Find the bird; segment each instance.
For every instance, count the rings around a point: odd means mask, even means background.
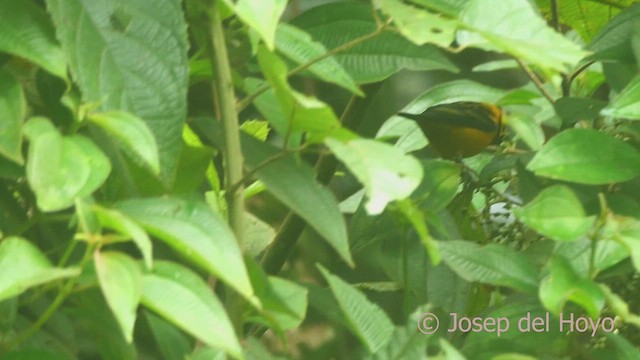
[[[428,108],[420,114],[413,114],[401,112],[397,115],[416,121],[419,126],[437,153],[446,159],[458,159],[470,157],[476,155],[492,144],[498,144],[504,130],[503,123],[503,113],[497,106],[487,103],[463,101],[436,105]]]

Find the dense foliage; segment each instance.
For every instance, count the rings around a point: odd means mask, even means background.
[[[630,0],[382,0],[362,1],[277,0],[0,0],[0,359],[427,359],[640,359],[640,5]],[[469,159],[442,160],[435,155],[414,121],[395,115],[399,112],[420,113],[428,107],[458,101],[490,102],[503,108],[507,129],[500,143]]]

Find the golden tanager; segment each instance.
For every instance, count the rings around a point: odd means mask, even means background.
[[[452,159],[464,158],[476,155],[489,146],[498,142],[503,131],[502,111],[493,104],[464,101],[437,105],[429,108],[420,114],[399,113],[398,115],[416,121],[433,147],[443,158]]]

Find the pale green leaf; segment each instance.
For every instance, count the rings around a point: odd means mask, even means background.
[[[8,72],[0,69],[0,154],[19,164],[23,164],[24,160],[22,154],[22,126],[26,111],[26,103],[22,88],[16,78]]]
[[[235,14],[248,26],[257,32],[270,50],[273,50],[278,22],[284,11],[287,4],[287,0],[239,0],[235,6]]]

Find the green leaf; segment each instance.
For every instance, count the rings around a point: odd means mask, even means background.
[[[393,324],[382,309],[377,305],[369,301],[366,296],[338,277],[332,274],[326,269],[319,264],[318,267],[329,284],[331,290],[338,304],[340,310],[346,318],[350,329],[360,340],[370,353],[374,353],[379,349],[383,348],[391,339],[394,329]]]
[[[473,67],[472,70],[474,72],[488,72],[507,69],[517,69],[519,65],[515,60],[511,59],[505,60],[495,60],[480,64]]]
[[[122,253],[114,252],[104,252],[96,251],[94,254],[94,263],[99,284],[103,294],[120,327],[126,339],[130,344],[133,340],[133,330],[136,317],[136,311],[141,298],[142,286],[142,274],[138,265],[133,259]]]
[[[594,216],[587,217],[580,201],[575,194],[569,187],[562,185],[555,185],[545,189],[533,200],[521,209],[516,209],[515,213],[519,220],[537,232],[552,239],[559,241],[573,241],[586,234],[592,227],[594,223]]]
[[[613,238],[622,244],[631,256],[633,264],[637,271],[640,271],[640,221],[635,218],[625,217],[616,217],[614,222],[615,230]]]
[[[22,125],[26,112],[26,103],[22,88],[16,78],[12,75],[4,70],[0,69],[0,120],[0,154],[13,161],[21,165],[25,162],[22,156]],[[0,8],[2,5],[5,1],[0,0]]]
[[[218,277],[227,284],[235,289],[252,303],[256,302],[242,257],[234,236],[229,227],[219,214],[212,211],[206,203],[198,201],[190,201],[173,198],[150,198],[148,199],[130,200],[117,203],[115,208],[130,217],[138,223],[148,232],[171,247],[190,261]]]
[[[406,198],[413,192],[420,183],[423,174],[421,165],[413,156],[404,154],[401,150],[388,144],[373,140],[359,139],[344,142],[331,138],[326,138],[325,143],[336,157],[341,160],[364,186],[368,199],[366,207],[369,214],[380,214],[389,202]]]
[[[544,19],[540,17],[529,1],[525,0],[513,0],[506,2],[501,7],[496,7],[494,1],[488,0],[470,0],[460,16],[460,20],[466,29],[458,32],[457,41],[461,47],[472,46],[479,47],[486,50],[493,50],[507,53],[519,58],[528,63],[561,72],[567,72],[567,65],[574,65],[584,57],[587,53],[578,46],[550,28]]]
[[[282,155],[281,151],[269,144],[261,142],[243,133],[241,137],[243,154],[245,158],[245,165],[248,171],[255,171],[256,176],[276,198],[288,207],[304,220],[327,241],[348,264],[353,265],[349,248],[346,225],[335,198],[329,190],[318,183],[312,168],[299,160],[294,154]],[[217,146],[222,145],[221,128],[218,123],[210,119],[202,118],[196,120],[195,124],[205,138]],[[280,159],[269,162],[268,166],[261,166],[269,159],[273,159],[276,155]]]
[[[67,79],[65,55],[56,40],[53,26],[46,12],[32,1],[0,0],[0,12],[3,16],[0,21],[0,51],[19,56],[33,62],[52,74]]]
[[[405,325],[396,327],[390,340],[385,347],[366,357],[365,360],[380,360],[403,359],[426,359],[425,355],[427,344],[429,337],[419,331],[417,324],[423,320],[424,314],[431,309],[424,306],[417,309],[408,318]]]
[[[440,52],[438,48],[432,45],[418,46],[398,34],[390,32],[384,32],[377,36],[338,54],[334,57],[358,84],[377,82],[385,79],[403,69],[419,71],[434,70],[443,70],[457,72],[458,68]],[[292,24],[304,30],[311,35],[313,39],[322,43],[329,50],[336,48],[344,44],[372,33],[377,30],[370,5],[362,2],[333,2],[312,8],[292,20]]]
[[[618,334],[613,333],[611,334],[607,334],[607,340],[612,344],[615,349],[615,356],[612,357],[619,360],[632,360],[637,359],[640,355],[640,350],[622,336]]]
[[[539,292],[540,299],[544,306],[556,315],[560,314],[566,302],[571,301],[583,307],[592,318],[598,317],[604,305],[605,300],[603,292],[594,282],[587,278],[580,277],[571,266],[567,260],[562,257],[556,256],[552,258],[550,269],[550,274],[541,281]]]
[[[152,170],[154,174],[158,175],[160,171],[160,163],[157,145],[154,137],[151,131],[145,122],[136,116],[130,113],[122,111],[113,111],[109,112],[89,114],[89,120],[96,124],[106,131],[116,142],[120,146],[136,160],[142,161],[142,163]]]
[[[301,65],[309,62],[327,53],[326,48],[320,43],[313,41],[310,35],[304,31],[282,22],[278,27],[276,34],[276,49],[292,60]],[[336,84],[360,96],[365,96],[359,88],[351,77],[344,69],[340,63],[333,57],[329,57],[313,64],[307,69],[313,74],[324,81]]]
[[[151,270],[153,261],[152,250],[152,244],[149,237],[142,227],[141,227],[131,219],[120,212],[115,210],[109,209],[94,205],[92,209],[102,226],[116,231],[120,234],[131,238],[142,254],[146,268]]]
[[[455,37],[455,32],[457,28],[457,22],[442,16],[404,3],[398,0],[377,0],[373,3],[390,17],[399,29],[400,33],[417,45],[422,45],[426,43],[432,43],[446,48],[452,43]]]
[[[19,295],[29,288],[57,280],[62,278],[73,277],[80,274],[80,270],[73,268],[61,268],[53,267],[49,261],[39,249],[25,239],[17,237],[10,237],[3,239],[0,243],[0,301],[14,297]]]
[[[287,4],[287,0],[239,0],[235,6],[235,14],[248,26],[257,32],[270,50],[274,50],[274,39],[276,35],[276,29],[278,22],[284,11]]]
[[[409,199],[397,201],[397,205],[400,211],[411,224],[420,238],[421,242],[428,252],[431,263],[435,266],[439,264],[441,260],[441,256],[438,248],[438,244],[429,233],[426,224],[427,222],[424,215],[416,205]]]
[[[584,184],[595,185],[626,181],[640,175],[640,152],[630,145],[605,133],[589,129],[571,129],[562,132],[549,140],[527,165],[527,169],[540,176]]]
[[[34,118],[27,122],[24,128],[25,134],[30,142],[26,173],[29,184],[36,194],[38,207],[43,211],[55,211],[64,209],[73,205],[75,199],[90,195],[104,183],[111,170],[111,165],[108,158],[102,152],[90,139],[80,135],[62,136],[46,118]]]
[[[141,303],[175,325],[209,346],[223,350],[231,356],[237,359],[242,359],[241,349],[230,321],[221,303],[204,280],[190,270],[180,265],[160,260],[156,265],[154,273],[143,275],[143,286]]]
[[[116,110],[127,111],[143,119],[151,130],[158,146],[162,180],[166,185],[172,182],[181,149],[181,131],[186,115],[186,99],[188,79],[187,38],[187,27],[183,17],[182,0],[164,0],[156,2],[151,7],[146,0],[114,1],[47,0],[48,7],[57,29],[57,35],[68,58],[73,77],[81,91],[83,100],[88,103],[98,103],[101,111]]]
[[[185,360],[194,347],[190,337],[185,334],[176,327],[159,317],[148,311],[144,311],[144,316],[147,320],[155,341],[161,354],[165,360]],[[218,352],[222,357],[224,360],[224,352]]]
[[[583,120],[592,120],[597,118],[600,112],[607,104],[606,102],[589,98],[571,97],[564,97],[557,100],[554,105],[556,112],[563,120],[564,124],[573,124],[578,121]]]
[[[240,126],[240,130],[241,130],[250,135],[261,141],[266,141],[268,137],[270,130],[268,121],[254,120],[244,121]]]
[[[634,4],[622,11],[607,23],[591,41],[588,47],[588,49],[598,52],[603,52],[606,50],[618,47],[622,45],[630,46],[628,43],[634,33],[635,28],[640,11],[640,4]]]
[[[439,104],[463,101],[485,102],[495,104],[501,98],[507,94],[507,91],[501,89],[495,88],[473,81],[463,79],[461,80],[456,80],[436,85],[423,93],[402,109],[402,112],[413,113],[420,113],[428,108]]]
[[[293,282],[280,278],[271,276],[267,277],[263,270],[257,264],[253,264],[250,271],[253,285],[263,305],[262,310],[254,321],[263,323],[277,331],[280,335],[284,331],[298,327],[305,318],[307,307],[307,289]]]
[[[483,247],[468,241],[454,240],[452,241],[442,241],[438,243],[444,262],[460,276],[466,280],[500,286],[508,286],[521,291],[532,292],[536,290],[538,282],[538,275],[535,267],[526,256],[500,244],[490,244]]]
[[[444,14],[452,16],[457,17],[464,8],[467,2],[471,0],[412,0],[411,2],[415,3]]]
[[[422,164],[424,175],[422,181],[412,195],[419,207],[430,212],[436,212],[445,208],[454,198],[458,191],[461,175],[461,170],[460,166],[450,161],[435,159],[437,160],[423,160]]]
[[[635,76],[629,83],[601,112],[602,115],[636,120],[640,120],[640,76]]]

